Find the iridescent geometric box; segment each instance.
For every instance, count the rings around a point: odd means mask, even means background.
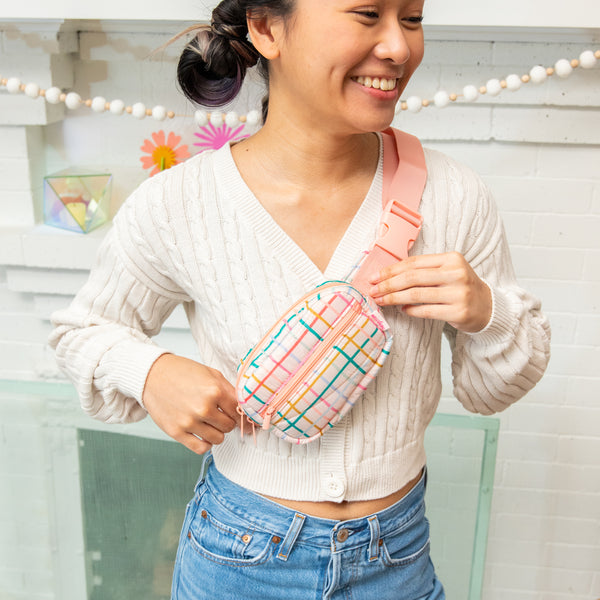
[[[112,183],[112,175],[108,173],[94,173],[80,169],[72,168],[44,177],[44,220],[46,224],[76,232],[86,233],[105,223],[109,218]]]

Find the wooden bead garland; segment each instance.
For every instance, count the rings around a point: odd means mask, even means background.
[[[549,77],[556,75],[560,78],[566,78],[577,68],[592,69],[600,58],[600,50],[586,50],[580,54],[579,58],[570,60],[562,59],[558,60],[553,67],[534,66],[526,75],[509,74],[504,80],[491,79],[483,86],[468,85],[463,88],[462,94],[450,93],[440,89],[435,95],[432,101],[415,96],[410,96],[405,100],[399,101],[396,107],[396,112],[405,111],[416,113],[432,104],[439,108],[445,107],[461,98],[470,103],[476,101],[480,95],[498,96],[503,90],[516,91],[523,85],[528,83],[541,84]],[[107,111],[116,116],[126,113],[137,119],[148,117],[160,121],[186,115],[177,115],[172,111],[168,111],[164,106],[158,105],[151,109],[139,102],[127,107],[122,100],[117,99],[109,102],[101,95],[84,101],[76,92],[66,93],[56,87],[51,87],[45,90],[33,82],[25,84],[15,77],[0,78],[0,86],[6,87],[9,94],[23,93],[32,99],[43,97],[50,104],[64,103],[69,110],[76,110],[84,104],[96,113],[102,113]],[[210,123],[218,127],[225,123],[231,128],[243,123],[253,126],[260,124],[261,116],[259,111],[254,110],[245,115],[238,116],[235,112],[222,113],[218,111],[208,112],[199,109],[194,115],[195,122],[201,127]]]
[[[514,74],[508,75],[504,80],[490,79],[485,85],[478,88],[472,85],[468,85],[463,88],[462,94],[449,94],[442,90],[438,91],[434,97],[434,105],[441,108],[461,98],[470,103],[476,101],[480,95],[498,96],[502,90],[517,91],[524,84],[531,82],[537,84],[543,83],[549,77],[555,74],[562,78],[567,78],[577,66],[586,69],[593,68],[600,57],[600,51],[585,50],[578,59],[568,60],[560,59],[553,68],[545,68],[539,65],[534,66],[529,73],[521,76]],[[427,100],[423,100],[417,96],[411,96],[404,101],[399,102],[396,109],[397,113],[404,110],[415,113],[420,111],[422,107],[428,107],[431,103]]]

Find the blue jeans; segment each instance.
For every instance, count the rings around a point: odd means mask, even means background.
[[[197,482],[194,497],[187,507],[175,565],[171,600],[212,600],[237,598],[267,600],[445,600],[444,590],[436,576],[429,555],[429,526],[425,515],[424,496],[426,480],[425,472],[416,486],[396,504],[370,516],[344,521],[328,520],[298,513],[238,486],[218,472],[209,456],[207,474]]]

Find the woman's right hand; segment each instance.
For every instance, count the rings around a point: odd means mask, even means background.
[[[164,354],[155,361],[148,373],[142,399],[146,409],[156,424],[167,434],[194,452],[200,454],[207,452],[212,446],[223,442],[225,434],[233,430],[239,417],[236,411],[237,404],[233,387],[220,372],[189,359],[171,354]]]

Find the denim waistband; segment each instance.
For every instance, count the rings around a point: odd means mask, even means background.
[[[210,455],[206,455],[205,460],[206,467],[205,474],[199,481],[198,485],[204,483],[210,490],[212,497],[222,506],[258,529],[264,530],[279,536],[284,540],[282,551],[296,543],[336,549],[347,549],[366,544],[376,545],[380,538],[396,533],[424,509],[424,498],[427,475],[425,468],[417,484],[401,499],[387,508],[368,516],[342,521],[322,518],[304,514],[293,510],[246,489],[229,480],[216,469]],[[347,530],[340,536],[341,529]]]

